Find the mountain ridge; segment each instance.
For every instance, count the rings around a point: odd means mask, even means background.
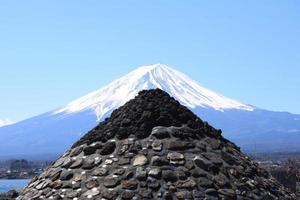
[[[10,120],[5,118],[4,119],[0,119],[0,127],[8,126],[9,125],[13,124],[15,123]]]
[[[153,89],[157,88],[162,89],[170,94],[177,99],[184,105],[190,108],[201,107],[208,107],[222,111],[226,109],[238,109],[252,111],[254,107],[242,103],[211,91],[205,88],[184,74],[163,64],[153,64],[155,65],[142,66],[122,77],[99,89],[71,102],[64,107],[53,112],[56,114],[66,112],[66,113],[79,112],[86,109],[94,109],[98,118],[100,118],[109,110],[115,109],[134,97],[139,91],[146,89]],[[114,102],[111,106],[110,102]],[[183,95],[179,93],[184,93]]]
[[[42,154],[54,153],[58,154],[66,149],[84,133],[91,129],[106,118],[110,116],[111,112],[121,106],[127,101],[134,98],[140,90],[158,88],[164,90],[181,103],[187,107],[203,119],[207,121],[215,127],[223,130],[224,136],[234,142],[241,147],[243,151],[250,152],[300,151],[300,121],[294,119],[300,119],[300,115],[292,114],[284,112],[275,112],[262,109],[233,100],[206,89],[184,74],[165,65],[159,64],[149,66],[141,67],[100,89],[73,101],[65,106],[28,119],[9,126],[0,127],[0,141],[4,141],[0,146],[0,158],[9,154],[12,156],[36,153],[37,151]]]

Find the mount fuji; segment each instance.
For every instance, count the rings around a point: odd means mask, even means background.
[[[8,119],[0,119],[0,127],[1,127],[13,124],[13,122]]]
[[[300,115],[293,114],[286,112],[275,112],[262,109],[246,104],[237,101],[216,93],[203,87],[193,80],[184,74],[172,68],[162,64],[156,64],[141,67],[116,80],[104,87],[71,102],[65,106],[29,119],[8,126],[0,127],[0,158],[24,158],[47,157],[54,156],[62,152],[89,130],[110,115],[113,110],[125,104],[128,100],[132,99],[142,90],[159,88],[167,92],[181,103],[190,109],[202,119],[207,121],[214,126],[222,129],[224,136],[234,142],[241,147],[243,151],[251,152],[300,151]]]

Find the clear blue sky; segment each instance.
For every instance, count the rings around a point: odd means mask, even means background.
[[[156,63],[160,62],[174,67],[187,74],[204,86],[237,100],[267,109],[300,113],[300,97],[299,93],[300,79],[300,2],[296,0],[219,1],[209,0],[205,1],[191,0],[187,1],[163,0],[150,0],[146,1],[136,0],[78,1],[74,0],[40,1],[9,0],[0,2],[0,118],[8,118],[16,121],[51,110],[104,85],[141,65]]]

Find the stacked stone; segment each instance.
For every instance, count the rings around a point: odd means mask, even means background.
[[[147,199],[226,199],[230,200],[265,199],[296,199],[295,195],[287,191],[266,172],[246,156],[232,143],[223,138],[218,130],[214,129],[199,119],[185,107],[180,104],[163,91],[158,90],[143,91],[135,98],[113,113],[111,117],[92,130],[56,161],[42,174],[31,181],[18,198],[20,200],[39,199]]]

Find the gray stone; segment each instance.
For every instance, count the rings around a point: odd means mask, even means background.
[[[170,129],[168,127],[156,126],[158,127],[154,127],[152,130],[151,135],[152,135],[157,138],[160,139],[169,138],[170,136]]]
[[[132,200],[134,196],[136,193],[137,192],[131,191],[126,191],[126,190],[121,193],[121,198],[125,200]]]
[[[43,189],[49,185],[50,184],[50,180],[45,180],[47,181],[44,181],[37,185],[35,188],[39,190]]]
[[[86,146],[83,150],[84,154],[87,156],[93,154],[94,154],[97,149],[97,147],[95,146],[89,145],[91,146]]]
[[[204,157],[196,156],[194,159],[195,164],[200,168],[205,170],[209,170],[212,165],[212,162],[211,162],[205,158]]]
[[[108,155],[113,153],[116,147],[116,146],[115,142],[107,142],[103,147],[101,151],[100,152],[101,155]]]
[[[121,182],[123,183],[121,184],[123,189],[133,190],[137,189],[138,184],[137,181],[133,180],[126,180]]]
[[[105,168],[96,168],[92,173],[93,176],[106,176],[108,174],[108,170]]]
[[[72,169],[81,167],[81,166],[83,163],[83,159],[81,158],[77,158],[72,164],[70,167]]]
[[[187,149],[194,148],[194,145],[192,143],[183,141],[173,140],[174,141],[169,141],[167,144],[167,149],[175,151],[182,151]]]
[[[193,190],[193,195],[195,199],[200,200],[204,199],[205,195],[204,190],[203,192],[202,188],[199,188],[199,190]]]
[[[118,149],[118,155],[124,155],[128,150],[129,149],[129,145],[128,144],[124,144],[120,143],[120,147]]]
[[[120,158],[118,164],[121,165],[125,165],[130,164],[130,158],[122,158],[124,157]]]
[[[208,173],[209,172],[207,172],[201,168],[196,168],[192,170],[191,173],[193,177],[197,178],[202,177],[206,177]]]
[[[96,166],[102,163],[102,161],[101,157],[97,156],[94,157],[94,162],[95,166]]]
[[[93,189],[87,191],[82,195],[85,196],[88,198],[91,198],[100,194],[100,192],[97,188],[93,188]]]
[[[60,174],[62,170],[61,169],[54,171],[51,175],[51,179],[52,181],[56,181],[60,176]]]
[[[163,193],[163,199],[168,200],[172,200],[173,199],[172,196],[172,192],[168,191],[167,191]]]
[[[94,165],[95,161],[93,157],[88,157],[84,159],[82,166],[83,169],[92,169],[95,165],[95,163]]]
[[[167,182],[175,182],[177,181],[177,177],[176,172],[169,170],[165,170],[163,171],[162,172],[162,178]]]
[[[179,127],[173,127],[171,132],[172,136],[183,140],[193,138],[195,138],[195,134],[193,130],[189,128],[184,125],[185,126]]]
[[[204,177],[201,177],[199,180],[199,184],[198,182],[199,186],[204,187],[206,188],[211,187],[213,186],[213,182],[210,180]]]
[[[162,149],[163,144],[162,143],[160,140],[154,140],[152,144],[152,149],[155,151],[161,151]]]
[[[175,196],[179,199],[182,200],[186,200],[194,198],[193,197],[191,192],[187,191],[178,191],[180,192],[175,192]]]
[[[70,155],[71,157],[79,155],[82,151],[83,149],[83,147],[79,146],[74,148],[73,148],[70,153]]]
[[[87,179],[87,178],[86,174],[76,173],[75,172],[73,179],[73,181],[79,182],[80,181]]]
[[[206,141],[213,150],[219,149],[221,145],[220,141],[216,139],[212,138],[208,138],[207,140],[206,138]]]
[[[138,195],[142,197],[143,199],[147,198],[145,199],[151,199],[152,198],[152,194],[151,190],[145,189],[140,189]]]
[[[96,180],[98,179],[94,179],[92,178],[90,179],[85,182],[85,186],[89,189],[91,189],[95,187],[98,187],[99,185],[98,181]]]
[[[185,172],[181,170],[177,170],[176,172],[177,176],[180,180],[184,180],[187,179],[187,176]]]
[[[111,159],[106,159],[104,162],[105,165],[111,165],[113,162],[113,160]]]
[[[123,175],[125,173],[125,169],[123,168],[118,168],[120,169],[116,169],[113,173],[113,174],[118,175]]]
[[[151,159],[151,164],[154,166],[159,166],[168,165],[169,163],[169,161],[164,157],[157,156],[153,156]]]
[[[176,152],[171,152],[173,153],[168,153],[167,157],[170,162],[170,164],[179,165],[183,165],[185,162],[185,158],[183,154]]]
[[[218,175],[214,176],[212,180],[220,187],[222,188],[229,187],[230,185],[230,183],[227,177],[224,175],[220,173]]]
[[[219,193],[225,196],[229,197],[234,198],[236,195],[235,191],[231,189],[219,189],[218,192]]]
[[[235,158],[231,155],[230,154],[223,151],[221,153],[222,159],[226,162],[231,165],[235,164]]]
[[[156,179],[149,177],[147,180],[147,184],[148,188],[154,189],[155,190],[159,188],[160,186],[160,182]]]
[[[161,173],[162,173],[160,169],[158,168],[154,168],[150,170],[148,174],[151,178],[152,177],[159,179],[161,177]]]
[[[127,179],[129,179],[133,177],[134,176],[134,172],[131,170],[127,171],[124,175],[124,178]]]
[[[194,180],[190,179],[186,180],[181,180],[176,182],[175,187],[181,189],[186,189],[190,190],[194,188],[196,186],[196,182]]]
[[[208,144],[203,141],[198,142],[196,143],[196,147],[202,151],[206,151],[207,145]]]
[[[70,180],[73,176],[73,172],[72,171],[64,170],[61,172],[60,179],[60,180],[65,181]]]
[[[61,167],[65,168],[69,168],[72,164],[74,161],[70,158],[66,158],[65,157],[64,162],[61,166]]]
[[[71,181],[62,181],[62,187],[60,188],[67,189],[71,189],[72,188],[72,184]]]
[[[72,184],[72,189],[75,190],[79,188],[81,188],[81,182],[76,182]]]
[[[147,171],[141,167],[137,167],[139,168],[136,168],[136,178],[139,180],[146,180],[147,178]]]
[[[106,199],[111,200],[115,200],[117,198],[118,192],[114,190],[112,190],[102,189],[101,192],[101,196]]]
[[[131,124],[131,120],[127,118],[123,119],[123,121],[121,123],[122,128],[123,127],[127,127]]]
[[[63,166],[64,160],[65,162],[64,158],[61,158],[57,160],[52,166],[52,167],[56,168],[61,166],[62,164]]]
[[[61,182],[57,180],[58,181],[51,182],[49,186],[54,189],[58,189],[61,188],[62,184]]]
[[[146,156],[142,155],[138,155],[134,158],[133,165],[134,166],[142,166],[147,164],[148,160]]]
[[[120,179],[117,177],[106,177],[104,180],[104,186],[108,188],[112,188],[115,187],[120,184]]]
[[[210,188],[205,190],[205,194],[209,195],[214,196],[218,195],[217,190],[213,188]]]
[[[77,191],[69,191],[68,193],[67,191],[66,197],[72,199],[78,197],[80,193]]]

